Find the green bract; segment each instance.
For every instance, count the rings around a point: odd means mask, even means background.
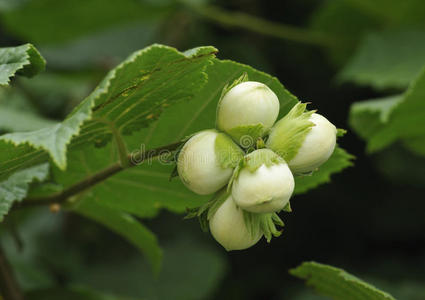
[[[220,133],[215,130],[206,130],[198,133],[193,136],[186,142],[181,151],[178,158],[177,168],[180,178],[187,187],[194,192],[201,195],[211,194],[217,191],[221,188],[226,185],[232,174],[234,168],[238,162],[243,156],[243,151],[228,137],[224,134]]]
[[[294,189],[294,178],[285,161],[272,151],[268,149],[259,149],[247,155],[239,166],[233,179],[232,190],[232,195],[237,205],[245,210],[256,213],[267,213],[280,211],[287,205]]]
[[[262,238],[262,233],[259,225],[253,230],[249,230],[244,217],[244,213],[242,209],[237,207],[231,196],[228,196],[221,206],[218,208],[209,220],[209,226],[211,233],[218,243],[220,243],[227,251],[236,250],[242,250],[250,247],[257,243]]]
[[[276,95],[269,87],[262,83],[253,81],[245,81],[234,86],[224,94],[218,105],[217,114],[217,127],[227,133],[244,148],[253,147],[257,139],[261,137],[272,127],[278,116],[280,104]]]
[[[322,116],[311,111],[306,111],[306,104],[299,103],[284,117],[275,124],[271,131],[266,144],[268,148],[272,149],[287,161],[290,168],[293,173],[300,174],[309,173],[315,170],[329,158],[335,148],[337,131],[335,126]]]

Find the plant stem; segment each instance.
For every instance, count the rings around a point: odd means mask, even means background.
[[[192,5],[185,2],[191,9],[200,15],[225,27],[230,27],[239,28],[281,39],[289,40],[302,43],[326,47],[337,45],[339,38],[334,37],[324,33],[292,26],[269,21],[241,12],[228,12],[218,7],[210,5]]]
[[[13,271],[7,260],[6,256],[1,246],[0,247],[0,290],[4,300],[22,300],[24,299],[13,273]]]
[[[55,203],[62,203],[66,201],[71,197],[80,193],[90,188],[114,175],[119,172],[132,167],[139,165],[145,161],[145,160],[153,158],[163,154],[170,154],[180,146],[182,142],[175,143],[138,153],[129,154],[126,158],[126,163],[124,165],[120,162],[115,163],[108,167],[94,174],[58,193],[46,196],[34,198],[28,198],[24,201],[18,204],[15,208],[42,205],[47,205]]]
[[[120,132],[112,125],[111,128],[117,147],[118,152],[121,166],[125,168],[129,167],[130,165],[128,157],[128,151],[125,143]]]

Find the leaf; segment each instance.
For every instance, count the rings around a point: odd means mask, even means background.
[[[30,112],[22,111],[16,109],[5,107],[0,106],[0,129],[9,132],[29,131],[39,129],[50,126],[57,123],[56,122],[43,118],[35,114]]]
[[[369,15],[359,8],[352,5],[347,1],[342,1],[326,0],[313,12],[311,20],[311,28],[317,31],[330,34],[338,38],[339,42],[332,47],[327,49],[327,53],[332,62],[338,65],[345,63],[347,59],[351,56],[356,49],[356,45],[363,35],[371,29],[377,28],[379,25],[379,20],[372,15]]]
[[[299,176],[295,177],[295,187],[294,194],[301,194],[306,192],[311,189],[315,188],[321,184],[326,183],[331,181],[331,175],[339,172],[348,167],[352,166],[353,162],[354,156],[350,154],[343,149],[337,146],[334,151],[334,152],[327,162],[320,166],[318,171],[316,171],[311,175],[303,176]]]
[[[70,69],[74,70],[83,69],[87,69],[93,67],[105,67],[105,65],[114,65],[125,59],[131,53],[149,44],[154,40],[154,36],[157,31],[160,24],[153,21],[142,21],[133,22],[129,24],[120,24],[114,27],[80,37],[58,44],[47,46],[41,46],[40,49],[50,66],[62,69]]]
[[[43,164],[28,169],[17,172],[4,181],[0,182],[0,222],[2,222],[5,216],[8,212],[14,203],[22,200],[26,197],[29,187],[30,183],[37,181],[42,181],[46,179],[49,172],[49,168],[48,164]]]
[[[118,0],[110,0],[106,2],[102,0],[64,0],[60,1],[52,0],[33,0],[27,2],[18,8],[2,14],[2,22],[9,32],[25,40],[32,41],[36,43],[45,45],[68,41],[74,38],[97,32],[106,28],[111,28],[119,24],[128,24],[136,21],[153,19],[164,16],[169,10],[169,6],[148,1]],[[75,22],[70,23],[70,20],[79,20]]]
[[[131,216],[125,213],[105,207],[104,205],[99,205],[100,199],[88,197],[71,206],[71,210],[104,225],[111,230],[124,237],[130,242],[144,253],[148,259],[155,273],[158,274],[161,265],[162,251],[159,246],[155,235],[143,225]]]
[[[365,139],[371,138],[388,123],[392,111],[398,104],[404,100],[404,95],[395,95],[378,99],[373,99],[354,103],[350,109],[350,117],[349,122],[351,127],[355,129],[358,135]]]
[[[425,62],[425,31],[413,31],[400,30],[396,31],[389,31],[377,33],[372,33],[366,36],[360,44],[359,48],[338,76],[340,81],[349,81],[361,85],[369,85],[377,89],[382,89],[394,87],[403,89],[408,86],[411,81],[418,76]]]
[[[158,277],[154,278],[147,267],[145,261],[137,256],[116,258],[106,264],[97,263],[83,266],[83,270],[75,277],[74,282],[92,287],[105,293],[110,293],[118,295],[127,295],[142,300],[148,299],[157,300],[193,300],[206,299],[218,289],[223,278],[226,274],[226,256],[216,248],[207,246],[204,239],[196,239],[185,230],[177,230],[164,246],[163,267]]]
[[[330,297],[335,300],[395,300],[392,296],[387,293],[382,291],[341,269],[327,265],[314,262],[304,262],[299,266],[289,271],[292,275],[305,280],[307,285],[314,288],[319,294]]]
[[[213,58],[213,64],[208,66],[205,71],[208,75],[208,82],[203,88],[190,102],[180,102],[168,107],[162,114],[160,118],[148,127],[124,138],[130,152],[135,153],[151,149],[178,141],[191,134],[205,129],[214,128],[216,109],[223,88],[227,83],[232,82],[246,71],[251,79],[265,83],[278,95],[281,103],[281,115],[285,114],[299,101],[285,89],[276,78],[256,70],[248,66],[229,61],[221,61]],[[91,192],[101,200],[101,204],[120,211],[124,211],[142,217],[154,217],[160,209],[164,208],[177,213],[185,212],[187,208],[192,208],[200,206],[208,200],[209,196],[199,196],[191,192],[177,179],[169,181],[169,176],[175,166],[167,159],[148,159],[136,167],[128,169],[117,174],[94,187]],[[71,148],[68,154],[69,166],[65,172],[57,168],[53,168],[53,177],[57,183],[66,188],[100,171],[117,162],[118,156],[114,144],[110,143],[101,149],[90,146]],[[313,186],[320,183],[318,179]],[[329,173],[335,169],[329,169]]]
[[[136,52],[114,69],[110,71],[106,77],[100,84],[62,123],[33,132],[7,134],[0,137],[0,163],[0,178],[9,175],[16,170],[46,159],[46,151],[55,164],[61,169],[65,169],[67,165],[66,160],[67,149],[83,144],[94,142],[98,145],[105,145],[112,136],[129,135],[134,131],[146,127],[159,116],[164,108],[178,102],[190,99],[202,86],[206,80],[206,75],[202,72],[217,49],[210,47],[203,47],[195,49],[189,54],[180,53],[176,49],[159,45],[154,45]]]
[[[208,82],[196,95],[190,102],[181,101],[169,107],[162,113],[161,117],[148,128],[144,128],[130,136],[124,138],[130,152],[137,152],[151,149],[178,141],[195,132],[215,127],[216,107],[223,88],[227,83],[232,82],[246,71],[251,79],[266,83],[278,96],[281,102],[281,113],[286,113],[298,101],[277,80],[269,75],[255,70],[248,66],[229,61],[221,61],[213,58],[213,64],[208,66],[205,71],[208,75]],[[121,172],[94,187],[92,191],[100,200],[102,204],[114,209],[127,212],[142,217],[154,217],[160,209],[165,208],[173,212],[180,213],[185,212],[187,208],[193,208],[199,206],[208,200],[209,196],[199,196],[191,192],[183,185],[179,179],[169,181],[169,177],[174,165],[167,160],[161,159],[149,159],[140,165]],[[100,149],[92,146],[73,148],[68,152],[69,166],[65,173],[57,168],[53,168],[53,176],[58,183],[62,184],[65,188],[103,169],[116,162],[118,156],[112,143]]]
[[[10,78],[14,77],[16,73],[27,77],[31,77],[43,71],[45,67],[45,60],[34,46],[30,44],[26,44],[21,46],[16,47],[0,48],[0,85],[8,85],[10,81]]]
[[[411,150],[421,155],[425,155],[425,100],[425,70],[417,77],[410,85],[407,91],[401,96],[370,101],[353,105],[350,111],[350,126],[362,137],[367,140],[367,151],[372,152],[379,151],[397,141],[400,141]]]

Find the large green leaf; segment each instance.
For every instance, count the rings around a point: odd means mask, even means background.
[[[290,270],[291,274],[299,278],[306,280],[306,284],[314,288],[319,294],[330,297],[335,300],[395,300],[391,295],[378,289],[371,285],[339,268],[314,262],[305,262],[296,268]]]
[[[208,82],[192,101],[179,103],[165,110],[160,119],[147,128],[125,140],[129,150],[136,153],[141,150],[147,150],[178,141],[184,137],[201,130],[215,127],[216,107],[223,87],[246,72],[251,80],[263,82],[269,86],[279,97],[281,104],[281,115],[285,115],[298,100],[280,84],[277,79],[256,70],[248,66],[229,61],[221,61],[215,58],[212,64],[206,70],[208,77]],[[101,200],[102,204],[143,217],[150,217],[155,216],[159,209],[164,208],[176,212],[182,212],[189,208],[198,206],[207,200],[209,196],[199,196],[191,192],[178,179],[168,180],[174,166],[164,161],[156,160],[149,160],[140,165],[117,174],[93,188],[93,193]],[[67,187],[87,177],[117,161],[118,157],[114,145],[109,145],[103,149],[87,148],[76,151],[69,151],[69,167],[65,173],[57,168],[53,171],[56,181]],[[349,165],[351,157],[342,150],[338,149],[333,157],[314,176],[300,178],[300,187],[298,192],[304,192],[322,183],[329,181],[330,174],[339,171]]]
[[[222,61],[214,59],[213,64],[207,67],[208,82],[191,102],[181,102],[167,108],[158,120],[149,127],[141,130],[126,138],[127,147],[130,151],[135,153],[175,142],[193,133],[201,130],[215,127],[216,107],[223,87],[246,72],[251,80],[263,82],[269,86],[279,97],[281,104],[281,115],[286,114],[297,101],[276,79],[264,73],[255,70],[248,66],[229,61]],[[92,192],[103,204],[111,208],[130,213],[142,217],[154,217],[161,208],[165,208],[174,212],[182,212],[189,208],[199,206],[207,200],[209,196],[199,196],[191,192],[178,179],[168,180],[174,166],[168,162],[155,159],[146,161],[142,165],[125,170],[117,174],[94,187]],[[66,188],[106,168],[118,160],[118,156],[115,145],[111,143],[101,149],[91,146],[72,148],[68,153],[69,166],[65,172],[55,167],[52,174],[56,182]],[[342,150],[338,149],[335,154],[314,176],[300,178],[300,187],[296,192],[304,192],[322,183],[329,181],[330,174],[339,171],[349,165],[351,157]]]
[[[192,101],[179,103],[167,108],[155,123],[126,139],[128,149],[133,152],[150,149],[178,141],[188,135],[201,130],[215,127],[216,107],[223,88],[227,83],[232,82],[246,71],[251,79],[263,82],[270,86],[280,98],[282,114],[286,113],[297,101],[276,79],[264,73],[255,70],[248,66],[229,61],[222,61],[214,59],[214,63],[207,68],[208,82]],[[178,179],[168,180],[174,166],[157,160],[149,160],[138,166],[124,171],[110,178],[103,183],[95,187],[93,191],[105,205],[143,217],[155,216],[159,209],[166,208],[175,212],[184,212],[186,208],[200,206],[209,196],[202,197],[190,192]],[[112,144],[102,149],[83,149],[69,152],[70,163],[66,172],[54,169],[55,179],[66,187],[109,165],[117,160],[117,153]]]
[[[191,99],[207,80],[204,70],[210,59],[217,50],[212,47],[201,47],[185,53],[180,53],[176,49],[159,45],[154,45],[135,53],[109,73],[92,94],[85,99],[62,123],[36,131],[31,132],[7,134],[0,137],[0,177],[4,177],[16,170],[47,159],[46,152],[61,169],[66,169],[66,157],[67,149],[80,145],[94,142],[99,145],[105,144],[113,135],[129,134],[146,126],[157,118],[165,107],[180,101]]]
[[[159,246],[155,235],[143,225],[130,215],[116,210],[111,209],[103,205],[99,205],[100,200],[96,197],[88,197],[72,205],[71,209],[80,214],[96,221],[105,226],[111,230],[124,237],[142,251],[146,256],[150,262],[155,273],[159,272],[161,264],[162,252]]]
[[[42,181],[46,179],[49,173],[48,164],[44,164],[27,169],[17,172],[4,181],[0,182],[0,223],[4,217],[15,202],[19,202],[25,198],[28,192],[29,186],[33,181]]]
[[[27,44],[20,46],[16,47],[0,48],[0,85],[8,85],[11,77],[17,74],[29,77],[31,77],[44,70],[45,66],[45,60],[33,45],[29,44]]]
[[[8,31],[26,40],[32,41],[38,45],[43,44],[50,44],[67,41],[79,37],[106,29],[121,24],[128,24],[137,21],[157,18],[165,15],[168,11],[169,7],[163,3],[156,3],[151,1],[117,0],[63,0],[59,1],[53,0],[30,0],[16,9],[5,12],[2,16],[2,22]]]
[[[365,37],[355,54],[339,75],[339,80],[354,82],[361,85],[369,85],[375,88],[380,89],[395,87],[398,88],[405,88],[413,79],[417,77],[425,63],[425,31],[415,31],[397,30],[370,34]]]
[[[400,96],[389,97],[382,99],[363,102],[353,104],[350,113],[350,126],[363,138],[367,140],[367,150],[371,152],[377,151],[382,149],[397,141],[400,141],[413,151],[421,155],[425,155],[425,100],[425,71],[422,71],[420,75],[411,84],[406,92]]]

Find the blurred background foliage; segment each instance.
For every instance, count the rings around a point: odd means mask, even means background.
[[[1,239],[21,285],[32,299],[290,299],[298,300],[323,299],[304,288],[303,283],[288,274],[288,270],[305,260],[314,260],[344,268],[389,292],[399,299],[416,300],[425,299],[425,204],[424,200],[425,184],[425,90],[423,70],[425,63],[425,2],[418,0],[365,0],[293,1],[121,0],[0,0],[0,47],[32,42],[48,61],[47,71],[32,79],[16,78],[12,88],[0,88],[0,133],[37,129],[61,120],[93,89],[107,71],[132,52],[153,43],[167,44],[182,50],[202,45],[213,45],[220,50],[218,57],[245,63],[275,76],[299,99],[312,102],[309,108],[318,109],[338,126],[349,130],[340,145],[357,156],[356,165],[333,178],[333,182],[301,196],[296,196],[292,202],[293,213],[286,216],[284,235],[270,244],[262,243],[247,251],[226,253],[206,234],[202,234],[196,221],[182,221],[182,216],[162,211],[158,218],[143,221],[158,237],[164,252],[162,273],[155,279],[140,253],[121,238],[92,222],[72,214],[52,213],[46,209],[20,211],[11,215],[1,227]],[[373,101],[355,103],[366,98]]]

